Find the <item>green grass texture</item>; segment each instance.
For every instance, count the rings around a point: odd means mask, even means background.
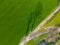
[[[51,26],[53,26],[60,27],[60,11],[55,15],[57,16],[53,17],[53,19],[46,24],[45,25],[46,27]]]
[[[48,16],[53,10],[57,5],[57,2],[59,1],[55,0],[0,0],[0,45],[18,45],[20,41],[23,37],[24,35],[28,35],[28,33],[34,29],[35,27],[36,29],[36,26]]]

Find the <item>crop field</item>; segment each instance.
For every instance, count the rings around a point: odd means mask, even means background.
[[[55,17],[51,18],[53,19],[51,20],[46,24],[45,25],[44,27],[46,28],[52,26],[56,27],[60,27],[60,12],[58,12]],[[47,37],[47,34],[45,34],[41,36],[30,41],[25,45],[37,45],[38,43],[39,42]],[[41,32],[43,32],[47,30],[41,29]],[[60,38],[60,35],[59,36]]]
[[[24,36],[28,35],[30,31],[31,31],[42,21],[54,10],[57,5],[57,2],[59,1],[55,0],[0,0],[0,45],[18,45],[20,41]]]

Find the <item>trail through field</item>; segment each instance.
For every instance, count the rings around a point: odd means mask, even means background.
[[[59,5],[54,12],[53,12],[44,20],[38,25],[36,29],[33,30],[35,31],[33,31],[26,37],[18,44],[20,45],[24,45],[29,41],[35,38],[36,37],[37,37],[48,32],[48,31],[44,33],[39,33],[37,36],[36,33],[38,33],[41,28],[43,28],[44,25],[57,14],[58,11],[59,13],[60,9],[60,5]],[[60,30],[60,29],[59,28],[59,30]]]

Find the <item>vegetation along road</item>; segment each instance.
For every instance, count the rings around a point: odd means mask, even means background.
[[[28,36],[23,39],[19,45],[24,45],[25,44],[32,39],[35,39],[33,38],[37,35],[34,35],[38,32],[39,32],[40,29],[51,19],[56,15],[56,13],[60,11],[60,5],[59,5],[54,12],[51,13],[44,21],[39,24],[35,30],[31,32]],[[41,35],[40,33],[39,35]],[[33,36],[32,37],[32,35],[33,35]]]

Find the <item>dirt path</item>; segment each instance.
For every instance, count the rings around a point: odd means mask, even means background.
[[[56,13],[60,11],[60,5],[59,5],[54,12],[53,12],[44,20],[42,20],[44,21],[40,23],[34,31],[33,31],[25,38],[18,44],[20,45],[24,45],[29,41],[32,39],[34,39],[35,36],[36,38],[36,33],[38,33],[41,28],[51,19],[55,16]],[[40,35],[41,35],[41,34],[40,33]]]

